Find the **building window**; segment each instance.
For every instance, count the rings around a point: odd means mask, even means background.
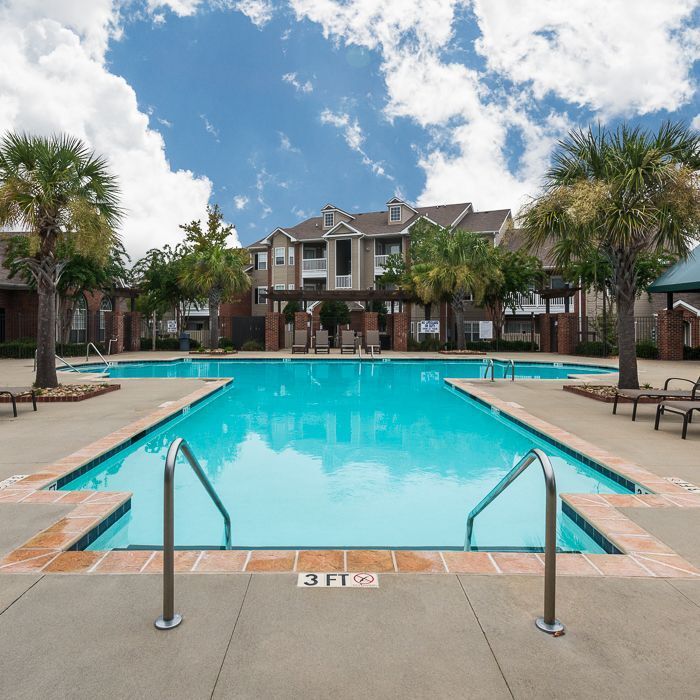
[[[275,266],[281,266],[285,264],[285,247],[275,247]]]
[[[263,304],[267,303],[267,290],[268,290],[267,286],[255,287],[255,293],[254,304]]]
[[[285,289],[285,285],[283,284],[275,284],[274,287],[275,291],[284,291]]]
[[[293,291],[295,289],[295,285],[293,284],[288,284],[288,287],[287,287],[289,291]]]
[[[465,339],[468,342],[474,342],[480,340],[479,329],[479,321],[465,321],[464,325]]]
[[[82,295],[77,298],[71,323],[70,338],[70,343],[83,343],[87,342],[87,302],[84,296]]]
[[[334,212],[328,212],[324,213],[324,226],[325,228],[329,228],[333,227],[334,223]]]
[[[401,222],[401,205],[391,205],[390,208],[390,222]]]
[[[267,270],[268,253],[266,252],[259,252],[255,254],[255,270]]]
[[[683,321],[683,329],[684,345],[689,347],[693,347],[692,336],[692,328],[690,322],[686,321]]]
[[[290,266],[294,266],[295,262],[295,257],[294,248],[290,246],[288,249],[288,265]]]
[[[105,339],[105,312],[111,312],[113,309],[111,299],[108,297],[103,297],[100,304],[99,315],[99,341],[104,343]]]

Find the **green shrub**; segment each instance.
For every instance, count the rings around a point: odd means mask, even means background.
[[[700,346],[692,347],[688,346],[684,346],[683,354],[684,360],[700,360]]]
[[[171,351],[175,351],[179,350],[179,338],[166,337],[168,338],[156,338],[156,350]],[[143,351],[147,351],[152,349],[152,338],[140,338],[140,349]],[[200,344],[197,340],[190,338],[190,349],[194,350],[200,347]]]
[[[523,352],[538,351],[538,345],[529,341],[513,340],[485,340],[481,341],[465,342],[465,349],[481,351],[500,351]]]
[[[242,344],[241,350],[246,351],[260,351],[264,350],[264,346],[258,341],[254,340],[249,340]]]
[[[223,337],[219,339],[218,347],[221,349],[225,349],[228,347],[232,347],[233,345],[233,341],[229,338]]]
[[[638,358],[649,359],[658,359],[659,353],[658,349],[656,345],[650,341],[641,341],[636,344],[636,355]]]
[[[573,354],[578,355],[600,357],[604,356],[604,349],[602,341],[586,341],[578,344],[573,350]],[[607,349],[607,355],[616,355],[618,349],[608,344]]]
[[[18,340],[0,343],[0,358],[15,359],[26,359],[33,358],[37,348],[36,341],[31,339],[22,339]],[[55,349],[56,354],[62,357],[80,357],[85,355],[86,349],[86,343],[66,343],[64,344],[58,343]],[[105,353],[105,347],[101,344],[96,344],[101,353]]]

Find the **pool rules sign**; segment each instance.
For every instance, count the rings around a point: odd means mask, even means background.
[[[374,573],[364,572],[328,572],[324,573],[298,573],[297,586],[303,588],[321,588],[325,587],[344,588],[377,588],[379,585],[378,575]]]

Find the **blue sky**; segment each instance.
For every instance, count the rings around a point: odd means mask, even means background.
[[[328,201],[351,211],[380,209],[394,193],[417,205],[471,200],[477,209],[518,208],[537,190],[555,144],[570,128],[599,121],[612,127],[624,118],[654,129],[664,118],[683,119],[699,126],[700,0],[569,0],[307,0],[0,0],[0,130],[67,131],[81,137],[107,158],[120,179],[127,216],[121,233],[133,257],[181,238],[178,224],[203,216],[206,203],[218,202],[244,245],[317,212]]]

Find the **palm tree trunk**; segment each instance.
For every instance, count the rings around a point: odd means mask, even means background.
[[[453,309],[456,326],[456,333],[457,349],[461,350],[465,348],[464,319],[464,310],[462,302],[453,305]]]
[[[635,260],[633,256],[623,254],[613,257],[613,286],[615,294],[618,315],[617,320],[619,359],[619,368],[618,387],[624,389],[639,389],[634,322],[634,307],[636,295],[636,285]]]
[[[218,348],[219,340],[219,308],[221,297],[220,289],[216,288],[210,292],[209,298],[209,302],[210,344],[210,349],[214,350],[214,349]]]
[[[37,290],[38,294],[37,360],[37,369],[35,383],[36,388],[52,388],[58,386],[55,357],[56,321],[55,286],[43,278],[38,280]]]

